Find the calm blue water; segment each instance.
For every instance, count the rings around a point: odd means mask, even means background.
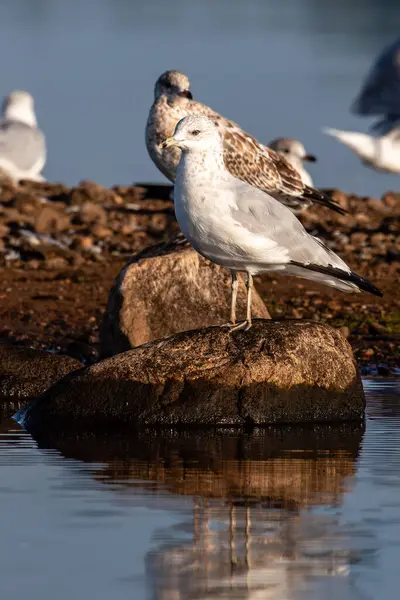
[[[272,429],[249,436],[206,434],[142,434],[140,438],[111,436],[98,438],[86,435],[34,440],[11,420],[0,424],[0,511],[2,518],[0,545],[0,597],[9,600],[65,600],[73,598],[156,600],[228,599],[315,600],[391,600],[398,595],[400,551],[400,382],[366,382],[368,405],[366,427],[348,426],[302,430],[297,428]]]
[[[399,34],[400,8],[399,0],[338,0],[331,2],[316,0],[246,0],[206,0],[200,3],[189,0],[39,0],[3,0],[0,5],[0,47],[2,66],[0,94],[5,94],[15,87],[29,89],[36,98],[39,121],[48,138],[49,158],[45,173],[48,179],[75,183],[86,177],[107,185],[137,181],[161,181],[162,177],[148,158],[143,141],[145,122],[152,99],[154,80],[167,68],[181,69],[190,75],[195,96],[236,121],[264,142],[283,135],[299,137],[320,162],[311,168],[316,185],[337,186],[349,191],[373,195],[398,186],[398,177],[368,171],[343,146],[320,133],[322,126],[367,130],[369,123],[349,114],[349,106],[377,52]]]

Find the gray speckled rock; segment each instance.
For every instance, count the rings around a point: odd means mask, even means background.
[[[123,426],[191,426],[195,425],[230,426],[323,422],[362,419],[364,411],[364,394],[359,374],[350,346],[339,331],[325,325],[303,321],[276,322],[257,320],[250,331],[231,334],[218,327],[184,332],[162,340],[154,341],[91,366],[60,381],[34,403],[27,414],[27,426],[53,427],[57,425],[111,426],[115,424]]]

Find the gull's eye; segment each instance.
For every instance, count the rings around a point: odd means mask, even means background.
[[[192,136],[197,136],[201,133],[200,130],[196,129],[194,130],[193,130],[190,132]]]

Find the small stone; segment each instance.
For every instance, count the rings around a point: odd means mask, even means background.
[[[80,238],[79,238],[78,242],[79,246],[83,249],[90,249],[93,245],[93,238],[89,236],[85,236]]]
[[[339,329],[339,330],[343,336],[347,339],[350,337],[350,330],[348,326],[341,326]]]
[[[114,234],[113,233],[111,229],[103,225],[96,223],[92,226],[92,227],[91,231],[94,236],[99,238],[102,239],[109,237],[110,237]]]
[[[357,213],[353,215],[353,219],[360,225],[365,225],[369,223],[370,221],[370,217],[367,215],[363,213]]]
[[[394,208],[398,206],[400,206],[400,194],[393,192],[386,192],[382,197],[382,202],[388,207],[393,209]]]
[[[102,204],[114,203],[115,193],[114,191],[90,181],[82,181],[77,187],[71,190],[69,201],[70,205],[80,206],[89,201],[99,205]]]
[[[23,214],[36,214],[39,209],[40,211],[42,204],[39,198],[30,194],[26,192],[18,192],[15,196],[13,204],[18,211]]]
[[[388,209],[387,205],[380,200],[373,198],[368,198],[367,202],[366,203],[368,208],[369,208],[376,212],[381,214],[385,214],[388,213]]]
[[[0,238],[2,238],[8,235],[10,231],[10,228],[6,224],[0,223]]]
[[[370,237],[370,243],[373,245],[381,245],[384,240],[385,242],[386,236],[384,233],[379,232],[374,234]]]
[[[56,270],[64,268],[68,265],[68,261],[67,258],[60,256],[53,256],[51,257],[46,257],[45,262],[46,268],[53,270]]]
[[[64,211],[52,206],[44,205],[36,216],[35,225],[35,231],[38,233],[42,233],[51,234],[64,231],[70,228],[71,224],[69,216]]]
[[[81,222],[87,224],[92,224],[96,223],[101,224],[105,224],[107,217],[105,210],[100,206],[92,202],[85,202],[81,207],[79,214]]]
[[[368,239],[368,235],[364,232],[356,232],[352,234],[351,233],[350,239],[352,244],[357,247],[358,246],[364,245]]]

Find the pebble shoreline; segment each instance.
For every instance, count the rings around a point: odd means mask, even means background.
[[[0,185],[0,268],[4,285],[0,315],[0,339],[32,346],[62,350],[90,362],[96,358],[99,324],[109,291],[119,271],[132,255],[153,244],[165,242],[178,231],[168,185],[141,185],[104,188],[95,183],[86,181],[73,188],[58,184],[23,182],[19,187],[4,180]],[[311,207],[300,217],[307,230],[322,239],[356,271],[368,278],[385,293],[382,301],[365,294],[343,295],[297,279],[262,276],[257,283],[257,288],[274,318],[305,318],[327,323],[340,328],[351,343],[359,364],[369,373],[386,375],[395,374],[400,365],[400,304],[394,284],[400,273],[400,194],[389,192],[380,199],[355,197],[336,190],[331,190],[332,195],[349,213],[342,216],[321,207]]]

